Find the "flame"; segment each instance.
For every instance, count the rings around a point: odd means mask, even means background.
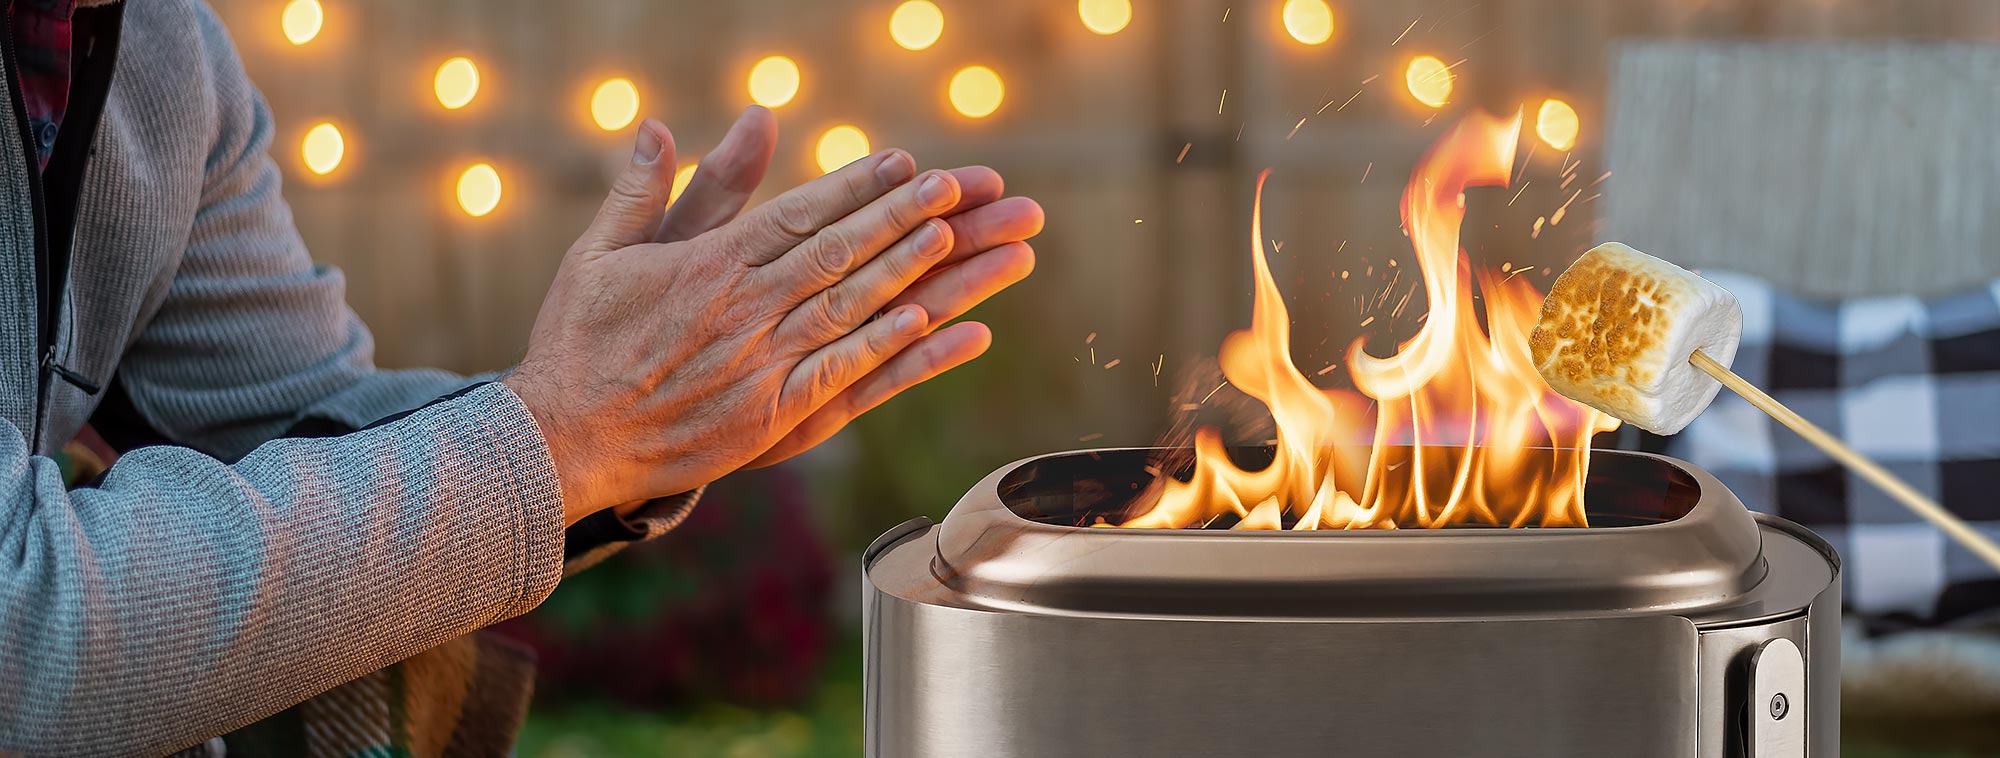
[[[1485,269],[1474,272],[1459,244],[1466,187],[1507,184],[1522,121],[1474,113],[1453,127],[1417,165],[1402,199],[1402,217],[1414,249],[1431,312],[1420,330],[1387,358],[1368,355],[1359,339],[1348,348],[1345,364],[1357,391],[1321,390],[1297,370],[1290,352],[1290,319],[1262,248],[1261,201],[1265,173],[1259,180],[1251,233],[1255,286],[1251,327],[1228,335],[1220,350],[1220,364],[1228,381],[1270,408],[1277,431],[1273,463],[1258,471],[1243,470],[1230,461],[1218,430],[1204,427],[1195,433],[1195,467],[1188,482],[1164,474],[1156,484],[1158,498],[1120,527],[1182,528],[1231,523],[1233,529],[1325,529],[1439,527],[1457,524],[1508,526],[1587,526],[1582,492],[1592,434],[1616,428],[1617,420],[1564,398],[1546,386],[1533,366],[1527,343],[1543,296],[1525,281]],[[1484,309],[1472,298],[1476,280]]]

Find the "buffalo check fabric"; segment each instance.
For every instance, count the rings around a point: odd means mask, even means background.
[[[1817,302],[1787,294],[1752,276],[1706,271],[1704,275],[1737,295],[1744,310],[1744,335],[1733,370],[1943,505],[1984,534],[2000,540],[2000,279],[1942,298],[1882,297]],[[1689,461],[1714,474],[1753,510],[1776,514],[1814,529],[1843,556],[1843,595],[1849,609],[1875,629],[2000,621],[2000,573],[1882,492],[1734,394],[1726,391],[1678,436],[1662,437],[1627,431],[1620,441]]]

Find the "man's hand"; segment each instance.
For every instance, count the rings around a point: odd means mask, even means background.
[[[1027,274],[1034,260],[1023,240],[1040,229],[1040,209],[1025,199],[1000,200],[1000,177],[984,167],[917,173],[912,158],[898,149],[877,153],[786,193],[734,220],[768,165],[776,128],[767,110],[751,108],[706,160],[680,202],[663,209],[675,163],[671,136],[656,120],[642,123],[634,156],[591,226],[566,255],[536,323],[525,361],[505,380],[538,419],[555,458],[570,522],[613,504],[667,495],[693,488],[752,462],[767,464],[808,448],[894,393],[979,355],[991,340],[983,324],[932,329]]]

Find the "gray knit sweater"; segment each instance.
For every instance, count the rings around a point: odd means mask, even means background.
[[[129,452],[97,487],[68,492],[50,455],[75,433],[103,397],[62,381],[39,382],[31,176],[17,130],[0,127],[0,640],[0,755],[137,755],[166,753],[219,735],[539,603],[563,575],[564,533],[560,489],[546,444],[520,400],[497,382],[367,431],[332,438],[271,440],[304,419],[315,417],[357,427],[464,387],[468,379],[439,371],[384,372],[373,368],[371,335],[344,303],[340,274],[312,263],[279,193],[279,170],[267,154],[272,118],[243,72],[221,22],[195,0],[140,0],[127,7],[115,76],[82,189],[70,281],[54,340],[61,364],[99,383],[116,376],[138,414],[175,444]],[[673,518],[655,515],[646,526],[657,533]],[[14,79],[0,75],[0,104]]]

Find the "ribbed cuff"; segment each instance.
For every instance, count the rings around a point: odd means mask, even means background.
[[[564,514],[560,482],[549,447],[531,413],[512,390],[500,382],[491,382],[471,392],[458,401],[487,436],[489,445],[503,456],[510,484],[506,496],[511,498],[518,517],[514,524],[518,584],[516,597],[495,621],[524,613],[538,605],[553,590],[563,576]]]

